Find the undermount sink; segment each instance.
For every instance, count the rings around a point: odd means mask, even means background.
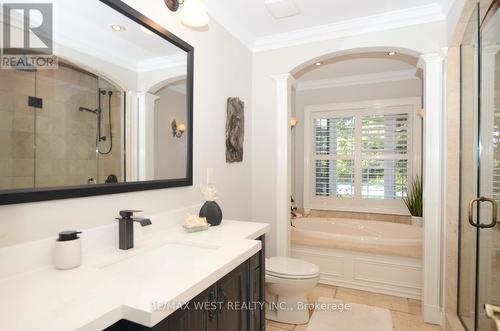
[[[161,246],[133,256],[112,264],[103,267],[100,269],[129,277],[134,277],[142,279],[149,278],[153,278],[170,273],[174,270],[178,270],[183,267],[187,263],[191,265],[200,263],[207,260],[209,256],[214,256],[214,251],[220,247],[214,246],[204,246],[192,244],[169,243]]]

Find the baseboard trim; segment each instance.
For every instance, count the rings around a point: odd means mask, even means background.
[[[432,305],[426,305],[424,302],[423,309],[423,318],[425,323],[440,325],[442,324],[443,317],[443,313],[441,309],[441,307]]]

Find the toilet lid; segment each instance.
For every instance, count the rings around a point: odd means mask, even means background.
[[[291,278],[298,277],[313,277],[319,274],[320,269],[317,265],[301,260],[292,258],[284,257],[273,257],[266,260],[266,273],[268,274],[280,276],[281,275]]]

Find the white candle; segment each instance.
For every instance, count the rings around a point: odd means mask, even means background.
[[[206,177],[206,181],[207,185],[213,185],[214,183],[214,169],[212,168],[207,168]]]

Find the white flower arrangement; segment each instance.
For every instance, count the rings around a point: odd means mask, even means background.
[[[199,185],[198,188],[202,195],[206,202],[207,201],[215,201],[217,198],[217,192],[214,186]]]

